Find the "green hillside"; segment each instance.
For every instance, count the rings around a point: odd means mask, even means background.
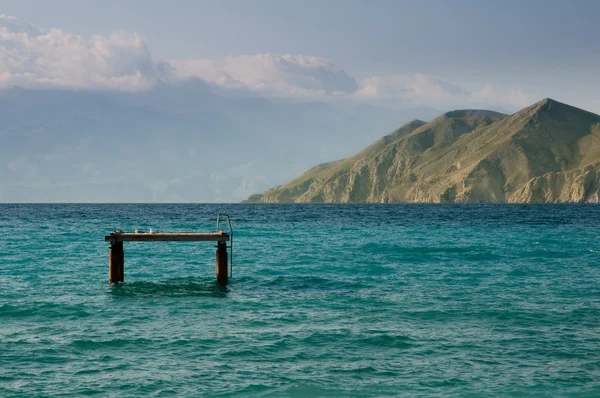
[[[597,202],[599,198],[600,132],[600,116],[550,99],[545,99],[510,116],[483,110],[459,110],[446,113],[427,123],[417,120],[411,121],[352,157],[316,166],[290,182],[249,198],[248,202],[277,203],[365,203],[427,202],[431,203],[458,202],[470,203]]]

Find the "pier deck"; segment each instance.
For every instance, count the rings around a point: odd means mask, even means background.
[[[109,265],[109,281],[112,283],[124,282],[124,257],[123,242],[217,242],[216,259],[216,277],[218,282],[223,285],[228,284],[228,264],[227,241],[231,242],[229,248],[233,251],[233,230],[229,216],[225,214],[217,214],[217,232],[143,232],[139,231],[133,232],[125,232],[121,230],[117,230],[104,237],[105,242],[110,242]],[[229,234],[224,231],[219,229],[220,221],[220,217],[226,217],[229,225],[230,232]],[[232,263],[230,260],[229,265],[229,273],[231,276],[232,270]]]
[[[106,242],[152,242],[165,241],[169,242],[178,241],[186,241],[188,242],[195,241],[223,242],[231,240],[228,234],[223,231],[219,231],[217,232],[136,232],[114,232],[104,238]]]

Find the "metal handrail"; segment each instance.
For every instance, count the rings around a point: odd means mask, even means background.
[[[233,261],[233,230],[230,216],[227,214],[222,213],[218,213],[217,215],[216,226],[216,231],[220,231],[220,220],[221,216],[226,217],[228,222],[230,233],[230,247],[229,245],[230,251],[230,277],[232,277]]]

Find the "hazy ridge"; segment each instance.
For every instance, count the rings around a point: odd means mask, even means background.
[[[239,202],[250,194],[271,187],[269,181],[290,179],[326,156],[345,156],[364,146],[370,134],[392,128],[399,121],[408,121],[415,113],[428,120],[440,112],[425,108],[396,110],[362,104],[347,103],[332,105],[319,101],[299,102],[271,100],[231,93],[227,95],[204,82],[194,79],[185,81],[159,85],[149,91],[135,92],[119,92],[91,90],[27,89],[15,87],[0,90],[0,202]]]

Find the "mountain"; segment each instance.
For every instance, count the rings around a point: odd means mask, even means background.
[[[427,123],[415,119],[352,157],[316,166],[290,182],[249,198],[248,202],[276,203],[294,202],[317,203],[384,203],[393,202],[446,203],[539,203],[598,202],[600,198],[600,116],[547,98],[510,116],[483,110],[462,110],[446,113]]]
[[[345,156],[358,150],[371,140],[372,132],[392,128],[400,121],[409,121],[409,114],[415,111],[428,118],[436,115],[427,109],[397,111],[381,107],[346,104],[334,105],[317,101],[293,102],[220,92],[202,80],[192,79],[171,83],[160,83],[148,91],[124,92],[91,90],[27,89],[16,87],[0,89],[0,202],[212,202],[219,201],[238,202],[253,192],[269,188],[268,181],[287,179],[330,156]]]

